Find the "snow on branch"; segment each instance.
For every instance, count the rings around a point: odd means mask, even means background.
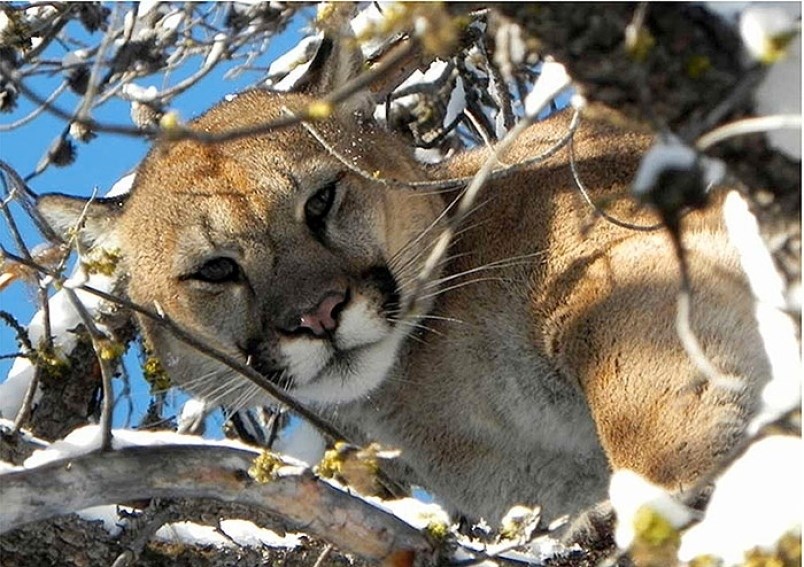
[[[433,546],[423,534],[394,516],[318,478],[307,468],[276,459],[276,468],[261,483],[248,474],[259,454],[249,449],[210,443],[192,445],[178,444],[129,447],[109,452],[70,456],[24,470],[16,470],[3,474],[0,492],[3,507],[0,513],[0,533],[5,533],[29,523],[75,512],[89,507],[152,498],[209,498],[249,506],[272,514],[289,524],[326,539],[346,551],[377,561],[406,553],[429,553]]]

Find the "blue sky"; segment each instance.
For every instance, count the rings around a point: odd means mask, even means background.
[[[77,159],[71,166],[59,168],[51,167],[30,181],[29,186],[37,193],[58,192],[88,197],[96,187],[100,196],[106,193],[115,182],[134,168],[147,152],[149,144],[143,140],[103,133],[87,144],[77,142]],[[44,113],[27,124],[10,132],[0,132],[0,156],[23,176],[31,174],[53,140],[66,125],[60,118]],[[193,88],[174,99],[171,106],[185,120],[190,120],[229,93],[236,92],[254,84],[261,78],[257,72],[242,73],[236,80],[223,80],[223,74],[231,67],[224,62]],[[35,290],[32,286],[17,282],[0,293],[0,308],[10,312],[22,323],[29,321],[34,311]],[[274,38],[259,65],[263,67],[295,45],[305,34],[304,29],[310,17],[309,11],[296,17],[286,31]],[[128,103],[113,99],[92,114],[95,119],[102,122],[131,125]],[[0,356],[19,351],[12,329],[0,324]],[[47,96],[60,83],[60,77],[41,76],[27,84],[39,94]],[[20,96],[14,113],[0,115],[0,124],[9,124],[30,113],[35,106]],[[145,410],[147,399],[142,381],[136,376],[131,378],[135,401],[135,417]],[[30,248],[42,240],[17,209],[15,217]],[[15,250],[9,229],[5,222],[0,222],[0,241],[5,249]],[[73,110],[79,98],[68,91],[56,101],[61,108]],[[191,60],[184,70],[174,74],[172,81],[177,82],[197,69],[201,59]],[[154,76],[134,81],[141,87],[161,86],[161,76]],[[49,58],[61,58],[66,51],[55,43],[43,55]],[[12,364],[12,360],[2,359],[0,363],[0,382],[4,381]],[[77,25],[69,32],[96,44],[100,37],[90,37]],[[129,370],[136,369],[136,358],[132,358]],[[121,414],[117,420],[119,425],[125,416]]]

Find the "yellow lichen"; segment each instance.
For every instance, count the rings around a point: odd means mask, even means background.
[[[110,341],[103,341],[98,352],[98,356],[105,361],[113,361],[119,359],[125,351],[125,347],[121,343]]]
[[[677,560],[677,553],[680,543],[680,535],[678,531],[668,520],[652,507],[646,505],[639,508],[633,517],[633,524],[635,535],[630,551],[634,564],[640,567],[662,567],[675,564]]]
[[[636,540],[652,546],[661,546],[669,543],[677,545],[680,541],[679,532],[668,520],[657,511],[649,506],[641,506],[635,514],[633,521]]]
[[[167,390],[171,387],[170,379],[163,367],[160,360],[154,356],[149,356],[143,364],[143,377],[151,386],[151,393],[163,392]]]
[[[625,45],[627,53],[631,56],[634,61],[639,62],[644,62],[657,42],[651,32],[644,26],[637,27],[629,26],[626,31],[626,38]]]
[[[61,351],[53,347],[43,347],[36,350],[33,361],[37,367],[43,370],[48,376],[57,378],[64,376],[69,367],[69,363]]]
[[[364,495],[381,495],[382,487],[378,479],[379,466],[377,461],[378,455],[381,451],[379,445],[375,444],[362,448],[340,441],[335,444],[334,448],[327,451],[314,470],[318,475],[325,478],[332,478]]]
[[[449,534],[449,526],[443,522],[439,521],[430,521],[424,528],[425,533],[431,538],[436,541],[442,541],[446,539]]]
[[[181,121],[178,113],[174,111],[164,113],[159,121],[160,128],[167,134],[176,133],[181,127]]]
[[[321,100],[319,101],[315,101],[309,104],[307,108],[307,117],[314,120],[319,120],[328,118],[333,113],[333,105],[329,102]]]
[[[763,48],[760,57],[760,61],[767,65],[775,63],[787,56],[789,44],[798,34],[798,30],[765,37]]]
[[[338,446],[344,443],[340,441],[336,443],[334,448],[326,451],[320,461],[316,466],[314,470],[320,476],[326,478],[336,478],[336,476],[340,474],[342,465],[341,457]]]
[[[801,542],[801,537],[800,533],[788,533],[780,538],[776,545],[775,549],[771,551],[767,551],[756,548],[745,553],[745,560],[741,567],[800,567],[802,563]]]
[[[694,558],[688,563],[688,567],[721,567],[723,563],[722,560],[712,555],[703,555]]]
[[[284,463],[280,458],[264,449],[259,456],[253,461],[252,465],[248,470],[249,477],[262,484],[267,483],[275,479],[277,471],[282,467]]]
[[[320,5],[316,18],[316,23],[321,23],[326,21],[334,14],[336,10],[336,6],[334,2],[325,2]]]
[[[85,271],[89,274],[99,274],[107,276],[111,276],[116,270],[121,258],[121,254],[119,249],[95,248],[89,254],[82,262]]]

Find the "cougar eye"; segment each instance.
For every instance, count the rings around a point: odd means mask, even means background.
[[[225,257],[219,257],[208,261],[204,264],[195,272],[189,276],[189,278],[209,283],[218,284],[236,282],[240,280],[241,272],[239,265],[232,259]]]
[[[306,201],[304,206],[305,220],[309,227],[315,231],[320,230],[323,226],[324,220],[331,209],[335,198],[337,179],[329,183],[317,191]]]

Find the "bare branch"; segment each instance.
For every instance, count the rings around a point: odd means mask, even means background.
[[[106,453],[94,453],[51,463],[32,469],[3,474],[0,486],[0,499],[4,503],[0,515],[0,533],[5,533],[24,524],[71,513],[88,507],[149,498],[208,498],[247,505],[265,511],[322,538],[345,550],[373,560],[387,560],[401,553],[431,553],[433,548],[425,536],[396,517],[315,477],[308,468],[280,467],[274,478],[264,483],[255,482],[247,473],[258,453],[239,449],[208,445],[171,445],[167,446],[133,447]]]

